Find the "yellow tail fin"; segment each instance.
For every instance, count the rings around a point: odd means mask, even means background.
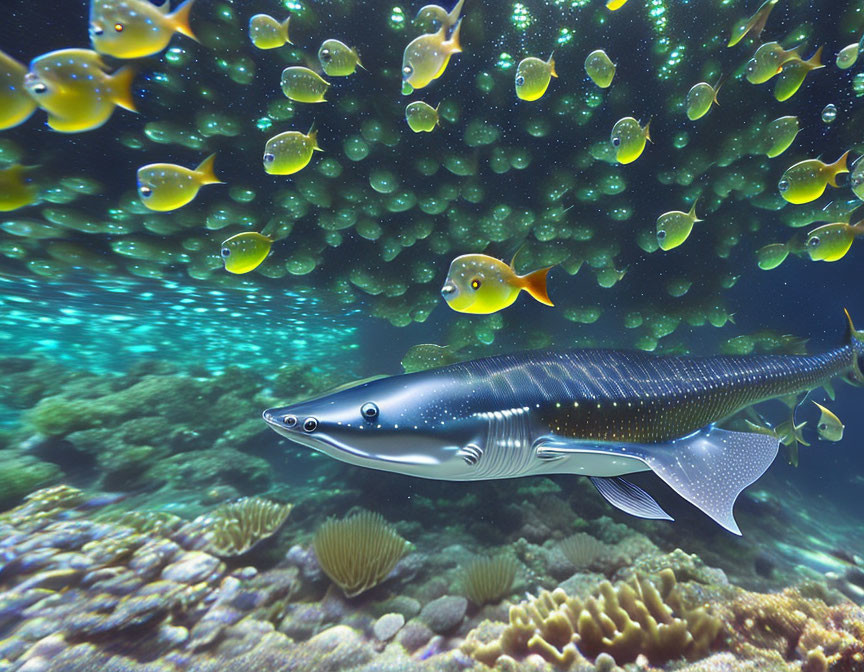
[[[176,31],[194,40],[198,41],[189,24],[190,12],[196,0],[185,0],[174,12],[168,15],[170,23]]]
[[[280,24],[280,28],[283,34],[285,41],[289,44],[293,45],[293,43],[289,37],[289,29],[290,15]]]
[[[830,175],[828,182],[832,187],[838,187],[836,179],[839,174],[848,173],[847,160],[850,153],[848,149],[837,161],[829,165]]]
[[[110,82],[112,99],[115,104],[128,110],[133,112],[137,112],[132,90],[133,81],[137,73],[133,68],[127,66],[119,69],[114,74],[110,76]]]
[[[214,168],[216,154],[214,153],[209,156],[198,165],[195,171],[198,175],[199,180],[201,184],[222,184],[223,182],[215,175]]]
[[[461,31],[462,19],[460,18],[449,38],[448,42],[450,46],[451,53],[461,53],[462,49],[460,41],[460,35]]]
[[[547,267],[519,277],[521,288],[528,292],[533,298],[542,303],[549,306],[554,306],[548,295],[547,288],[547,276],[552,267]]]

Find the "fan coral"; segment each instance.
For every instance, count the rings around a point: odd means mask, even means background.
[[[618,664],[631,662],[643,654],[653,665],[682,657],[694,659],[704,656],[716,644],[722,629],[722,621],[701,607],[691,608],[685,605],[673,571],[666,569],[657,576],[658,586],[642,574],[614,586],[608,582],[601,583],[597,594],[583,601],[569,596],[560,588],[552,592],[544,591],[536,598],[511,607],[509,624],[498,639],[486,644],[467,639],[465,650],[476,659],[490,666],[502,655],[520,657],[534,653],[557,665],[568,666],[577,660],[581,654],[592,657],[608,652]]]
[[[347,597],[354,597],[377,585],[383,581],[406,551],[408,544],[380,514],[364,511],[343,520],[329,519],[317,530],[314,540],[314,550],[320,566],[330,579],[339,586]]]
[[[477,606],[499,601],[510,592],[516,573],[518,562],[508,554],[491,557],[476,557],[465,566],[462,577],[463,590],[467,598]]]
[[[206,526],[207,551],[221,557],[234,557],[246,553],[262,541],[271,537],[279,531],[293,508],[293,504],[281,504],[257,497],[249,497],[222,505],[211,513],[201,518],[199,522]]]
[[[585,569],[590,568],[609,555],[610,551],[608,546],[591,535],[584,533],[577,533],[559,542],[559,548],[564,556],[578,569]]]

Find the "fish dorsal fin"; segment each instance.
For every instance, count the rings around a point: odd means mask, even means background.
[[[661,445],[648,444],[640,446],[645,464],[677,493],[729,531],[738,535],[742,534],[733,516],[733,506],[741,491],[761,477],[775,459],[779,449],[779,441],[776,437],[764,434],[732,431],[707,428],[689,436]]]
[[[658,503],[644,490],[620,477],[590,477],[591,481],[605,500],[615,507],[629,514],[640,518],[673,521],[672,517],[660,507]]]

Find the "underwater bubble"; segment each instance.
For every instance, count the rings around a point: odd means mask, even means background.
[[[420,174],[428,177],[434,175],[440,167],[439,163],[433,157],[420,157],[414,162],[415,167]]]
[[[513,168],[521,171],[531,165],[532,159],[531,153],[526,149],[518,148],[511,151],[510,156],[510,163]]]
[[[433,197],[427,197],[419,200],[419,208],[426,214],[433,215],[437,215],[445,212],[449,204],[447,200]]]
[[[453,174],[459,176],[468,176],[476,174],[476,167],[471,159],[450,154],[444,159],[444,167]]]
[[[673,141],[673,146],[677,149],[683,149],[688,145],[690,138],[688,132],[680,132],[674,136]]]
[[[363,138],[369,143],[373,143],[381,141],[384,135],[384,127],[378,120],[367,120],[362,123],[360,132]]]
[[[403,212],[409,210],[415,206],[417,201],[416,196],[411,192],[407,191],[403,191],[396,194],[389,199],[386,205],[388,211],[393,212]]]
[[[236,202],[241,203],[248,203],[254,200],[256,196],[256,192],[254,190],[235,185],[229,188],[229,197]]]
[[[470,122],[466,128],[464,135],[465,144],[471,147],[482,146],[492,144],[498,140],[500,133],[496,126],[484,120],[477,119]]]
[[[312,272],[316,266],[316,260],[314,256],[305,251],[296,251],[288,259],[285,265],[287,271],[292,275],[306,275]]]
[[[475,86],[481,93],[486,94],[490,93],[494,89],[495,83],[494,79],[490,73],[486,72],[480,72],[475,78]]]
[[[444,100],[438,107],[439,117],[454,125],[459,119],[461,114],[459,105],[454,100]]]
[[[831,124],[836,119],[837,115],[837,107],[833,104],[827,104],[823,109],[821,113],[821,117],[823,122],[827,124]]]
[[[279,121],[285,121],[293,118],[295,111],[295,107],[292,101],[288,100],[275,100],[268,103],[267,108],[268,115],[272,120]]]
[[[321,174],[326,177],[332,179],[339,177],[342,173],[343,170],[341,164],[333,158],[326,158],[318,162],[315,169]]]
[[[373,220],[369,219],[362,219],[357,224],[355,228],[356,232],[362,237],[369,240],[377,240],[382,235],[383,230],[379,224]]]
[[[631,329],[640,327],[643,323],[644,319],[641,313],[635,311],[631,311],[624,316],[623,324],[625,328]]]
[[[508,172],[511,168],[509,158],[505,149],[501,147],[495,147],[493,150],[489,159],[489,165],[492,171],[497,174],[503,174]]]
[[[627,221],[633,216],[633,208],[625,205],[620,205],[612,208],[607,211],[607,216],[616,221]]]
[[[377,192],[383,194],[390,194],[397,190],[399,186],[399,181],[393,173],[388,170],[373,170],[369,177],[369,185]]]
[[[366,141],[361,136],[353,135],[345,139],[343,146],[343,150],[347,158],[352,161],[357,162],[366,158],[370,152],[370,148]]]

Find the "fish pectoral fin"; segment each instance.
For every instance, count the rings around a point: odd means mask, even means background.
[[[709,428],[666,444],[642,445],[644,463],[678,494],[732,533],[741,534],[733,515],[733,506],[740,492],[761,477],[775,459],[779,449],[779,438],[764,434],[732,431]]]
[[[606,501],[615,507],[631,515],[642,518],[649,519],[675,521],[649,494],[637,486],[620,477],[588,477]]]

